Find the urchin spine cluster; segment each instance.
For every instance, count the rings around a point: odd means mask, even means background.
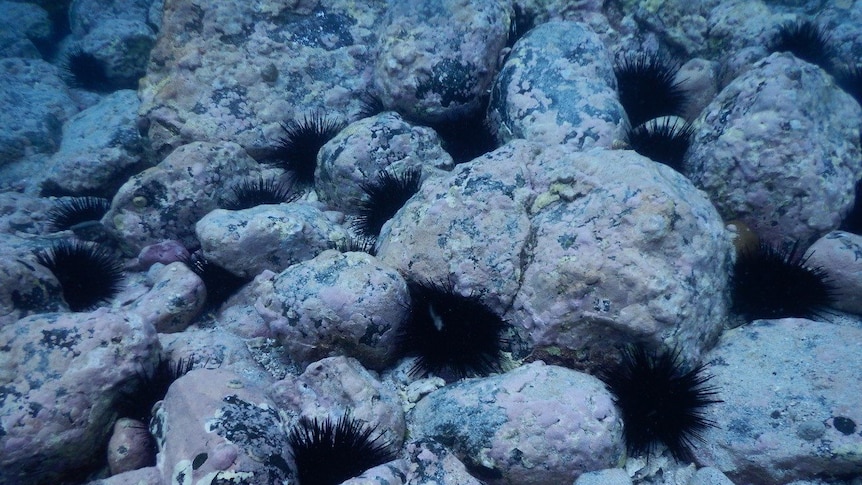
[[[387,170],[379,171],[374,182],[360,184],[365,196],[358,206],[357,213],[351,224],[351,229],[361,237],[376,238],[383,226],[421,187],[422,168],[412,167],[400,173],[394,173]]]
[[[376,433],[376,429],[353,417],[347,412],[334,422],[328,417],[322,420],[302,418],[289,432],[288,441],[295,466],[299,485],[337,485],[348,479],[356,476],[369,469],[395,459],[391,444],[383,439],[381,434]]]
[[[99,221],[110,209],[111,202],[107,199],[98,197],[86,196],[80,197],[63,198],[57,201],[54,205],[47,213],[47,218],[52,230],[59,231],[72,229],[76,226],[88,222]]]
[[[682,461],[693,461],[692,450],[695,441],[703,441],[703,433],[707,428],[716,426],[714,422],[706,417],[705,411],[708,406],[722,402],[717,397],[717,389],[706,384],[713,377],[705,373],[705,366],[701,364],[687,370],[684,366],[678,351],[651,351],[641,344],[623,348],[621,361],[617,366],[605,371],[601,377],[613,395],[621,412],[624,426],[624,437],[629,455],[650,455],[656,450],[659,443],[663,443],[675,459]]]
[[[51,271],[61,286],[64,299],[71,310],[77,312],[90,310],[111,299],[121,290],[123,278],[123,266],[110,250],[100,245],[73,240],[62,240],[45,249],[36,252],[36,261]]]
[[[241,277],[214,263],[200,253],[194,253],[187,259],[184,262],[192,271],[200,277],[203,282],[207,292],[207,305],[211,307],[217,307],[223,303],[231,296],[242,286],[249,281],[245,278]]]
[[[293,191],[291,186],[282,182],[274,178],[266,178],[259,176],[258,178],[246,179],[231,187],[232,196],[223,203],[223,208],[230,210],[239,210],[246,209],[260,205],[287,203],[297,200],[301,195],[300,193]]]
[[[410,281],[409,286],[411,298],[411,309],[410,318],[399,331],[397,346],[401,355],[417,357],[411,371],[411,375],[422,375],[432,372],[444,378],[455,377],[484,376],[494,372],[502,372],[502,350],[505,340],[502,336],[506,323],[474,295],[466,296],[456,293],[450,285]]]
[[[636,127],[627,129],[627,137],[630,147],[638,153],[672,168],[682,174],[685,155],[689,147],[694,131],[692,126],[685,122],[680,122],[678,118],[664,117],[666,118],[653,119]]]
[[[617,81],[620,102],[628,115],[630,125],[635,127],[649,120],[663,116],[683,116],[687,102],[687,93],[675,78],[680,69],[678,64],[658,53],[639,53],[624,56],[615,64],[614,71]]]
[[[810,256],[804,256],[796,243],[787,250],[762,242],[752,249],[746,249],[738,253],[731,282],[733,310],[750,320],[788,318],[792,317],[805,318],[815,318],[823,314],[835,301],[837,292],[826,271],[819,267],[810,267],[807,263]]]
[[[293,177],[293,181],[304,186],[313,186],[318,153],[323,146],[340,132],[345,126],[343,122],[328,118],[320,114],[313,115],[304,117],[301,121],[295,121],[281,124],[284,134],[277,140],[271,163],[283,169]]]

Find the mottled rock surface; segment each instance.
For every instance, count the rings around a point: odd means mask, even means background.
[[[782,242],[785,238],[799,240],[805,245],[839,226],[843,215],[852,207],[855,182],[862,177],[859,142],[859,127],[862,123],[862,108],[837,86],[824,71],[787,53],[772,55],[758,62],[719,93],[696,121],[696,131],[685,162],[685,172],[697,186],[705,190],[725,220],[742,220],[767,241]]]
[[[506,3],[493,0],[406,0],[390,3],[381,32],[374,72],[375,86],[386,106],[405,114],[408,118],[428,122],[434,122],[458,117],[481,108],[480,100],[492,82],[497,70],[498,57],[506,42],[510,26],[512,12]]]
[[[616,92],[616,81],[610,54],[598,36],[585,25],[574,22],[553,21],[541,25],[531,30],[516,43],[493,86],[488,116],[490,125],[499,141],[504,142],[520,138],[547,144],[569,144],[577,148],[602,147],[611,148],[615,139],[620,139],[627,119]]]
[[[449,176],[429,179],[380,234],[379,258],[411,278],[450,282],[458,293],[478,295],[486,305],[512,323],[532,356],[576,366],[602,365],[616,353],[611,346],[636,336],[680,347],[685,358],[694,358],[718,335],[728,311],[726,290],[732,247],[720,218],[704,195],[679,173],[630,151],[594,149],[583,153],[567,146],[542,147],[524,142],[514,142],[471,162],[457,166]]]
[[[451,171],[453,164],[451,156],[442,149],[439,138],[430,128],[412,125],[404,121],[400,115],[394,112],[385,112],[378,115],[363,119],[349,125],[324,146],[320,152],[315,184],[315,189],[321,200],[333,209],[349,214],[355,214],[364,194],[361,184],[372,182],[380,170],[410,167],[424,167],[426,172],[432,167]]]
[[[815,476],[845,476],[862,473],[862,456],[858,451],[862,445],[862,409],[859,405],[859,377],[862,373],[862,329],[800,319],[761,320],[725,333],[716,348],[704,356],[714,377],[709,382],[719,390],[719,398],[725,402],[708,407],[706,416],[718,425],[704,433],[705,442],[694,451],[698,462],[721,470],[735,483],[756,483],[766,485],[777,485]]]
[[[220,369],[202,369],[191,371],[172,384],[164,401],[157,409],[152,426],[160,445],[158,464],[164,483],[190,483],[207,483],[218,478],[226,480],[240,480],[246,483],[281,483],[295,478],[289,464],[289,449],[279,413],[264,391],[267,383],[248,380],[233,372]]]
[[[120,384],[134,377],[141,367],[151,365],[157,346],[155,329],[135,316],[102,308],[90,313],[49,313],[31,316],[0,329],[0,342],[5,342],[0,351],[0,431],[0,449],[4,450],[0,458],[0,485],[20,485],[59,482],[67,473],[102,462],[106,457],[101,456],[115,416],[112,407],[120,392]]]
[[[316,110],[346,119],[360,110],[360,93],[367,91],[381,16],[386,7],[386,1],[256,3],[234,0],[194,5],[184,0],[166,0],[160,35],[152,51],[148,72],[141,85],[142,113],[150,122],[148,133],[155,153],[164,154],[191,141],[231,140],[256,153],[264,152],[281,133],[279,123],[297,119]]]
[[[271,397],[283,409],[298,417],[322,420],[328,418],[335,421],[347,413],[352,417],[363,422],[381,436],[381,442],[388,442],[393,450],[400,449],[405,437],[405,418],[399,397],[394,390],[381,383],[372,373],[367,370],[355,359],[340,356],[323,359],[311,364],[300,375],[289,375],[274,384],[271,389]]]
[[[502,375],[486,378],[464,380],[431,393],[417,404],[412,413],[413,436],[431,438],[445,445],[482,479],[491,484],[534,485],[553,483],[571,483],[582,473],[614,466],[623,455],[621,419],[604,384],[594,377],[565,368],[546,365],[540,361],[528,364]]]
[[[177,262],[167,265],[160,265],[152,269],[149,273],[150,290],[128,307],[127,311],[136,313],[143,319],[154,326],[159,333],[168,333],[182,331],[198,316],[205,303],[205,288],[200,280],[184,263]]]
[[[809,257],[807,265],[814,268],[820,267],[825,270],[828,282],[835,288],[836,300],[832,307],[837,309],[862,315],[862,236],[842,231],[833,231],[819,239],[805,252]]]
[[[328,251],[312,260],[290,267],[274,278],[271,293],[265,292],[258,297],[256,307],[276,338],[281,342],[292,359],[307,364],[325,357],[344,355],[354,357],[370,368],[381,369],[395,358],[395,339],[400,325],[409,317],[410,299],[405,281],[398,272],[364,253]]]
[[[257,170],[258,164],[237,145],[233,143],[214,144],[201,142],[195,142],[177,149],[157,165],[131,177],[119,190],[113,200],[111,210],[103,217],[103,222],[127,247],[132,254],[138,254],[143,247],[169,239],[177,240],[187,247],[193,248],[198,245],[194,232],[195,223],[205,215],[217,207],[221,197],[232,182]]]
[[[461,461],[443,445],[436,441],[428,439],[421,439],[406,444],[405,449],[407,474],[405,483],[428,485],[436,484],[443,485],[479,485],[483,482],[472,476]]]
[[[196,223],[195,232],[207,259],[239,276],[251,278],[266,270],[280,272],[292,265],[308,260],[346,240],[348,236],[344,228],[336,224],[316,206],[300,202],[286,204],[263,205],[237,211],[217,210],[211,212]]]
[[[110,197],[127,178],[145,168],[143,157],[144,142],[136,126],[137,110],[140,104],[136,92],[129,90],[121,90],[104,97],[99,103],[82,111],[70,119],[64,126],[61,145],[42,174],[45,178],[42,184],[42,194],[73,195],[90,195],[97,194]]]

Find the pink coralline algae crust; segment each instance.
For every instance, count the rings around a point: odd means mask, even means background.
[[[539,361],[528,364],[501,375],[487,378],[466,380],[433,392],[416,405],[413,422],[417,435],[447,443],[462,461],[493,484],[540,485],[550,483],[572,483],[581,473],[615,466],[623,455],[621,419],[603,383],[594,377],[570,369],[547,365]]]
[[[274,278],[271,293],[262,294],[258,299],[258,308],[275,336],[285,347],[286,352],[296,361],[306,365],[321,358],[339,355],[353,356],[371,369],[382,369],[396,357],[393,351],[397,328],[408,316],[410,303],[405,280],[395,271],[381,264],[374,258],[364,253],[342,253],[328,250],[316,258],[290,267]]]
[[[455,169],[448,176],[426,181],[422,188],[381,232],[378,258],[409,276],[452,283],[458,292],[475,295],[511,323],[533,357],[570,366],[599,367],[615,357],[614,347],[621,339],[646,338],[658,344],[679,346],[685,359],[695,359],[718,334],[728,313],[727,289],[732,247],[720,218],[708,199],[678,172],[630,151],[593,149],[582,153],[566,146],[542,147],[518,140]]]
[[[105,460],[96,452],[103,450],[114,414],[110,406],[118,396],[121,383],[132,378],[142,365],[149,365],[158,344],[155,329],[135,316],[102,308],[90,313],[50,313],[30,316],[0,330],[0,341],[5,343],[0,352],[0,381],[5,399],[0,402],[0,423],[4,432],[0,438],[0,485],[20,485],[59,482],[65,473]]]
[[[719,390],[719,397],[725,402],[708,407],[706,417],[717,424],[704,433],[704,442],[694,450],[698,463],[720,469],[735,483],[754,483],[766,485],[780,485],[817,476],[855,476],[862,473],[862,463],[860,459],[862,410],[859,405],[859,377],[862,373],[862,328],[801,319],[760,320],[724,333],[716,347],[704,356],[713,377],[709,382]]]
[[[722,90],[705,109],[695,123],[696,132],[689,150],[684,169],[696,186],[705,190],[725,220],[743,220],[763,239],[777,243],[787,240],[801,240],[804,246],[839,226],[842,218],[853,204],[855,183],[862,177],[859,142],[859,127],[862,123],[862,110],[852,98],[835,85],[829,75],[816,66],[797,59],[788,53],[776,53],[756,63]]]

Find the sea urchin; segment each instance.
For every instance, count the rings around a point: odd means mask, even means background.
[[[502,346],[506,341],[501,337],[505,327],[505,322],[481,302],[476,295],[464,296],[456,293],[452,287],[427,282],[419,283],[410,281],[409,286],[412,301],[410,318],[399,331],[398,346],[402,355],[418,356],[410,374],[422,374],[433,372],[444,378],[454,377],[481,376],[501,371]]]
[[[691,449],[694,440],[702,441],[702,433],[709,427],[715,426],[714,422],[705,417],[704,410],[707,406],[719,402],[715,388],[705,385],[712,377],[705,373],[703,364],[688,370],[684,369],[678,351],[651,352],[640,344],[623,349],[621,363],[604,373],[602,378],[614,396],[621,411],[624,425],[624,437],[629,455],[652,454],[658,443],[664,443],[675,459],[682,461],[692,461]]]
[[[675,79],[680,67],[666,57],[656,53],[642,53],[623,57],[613,68],[617,81],[620,101],[628,116],[631,126],[636,126],[651,119],[663,116],[682,116],[687,103],[687,93]]]
[[[794,244],[789,250],[783,250],[762,242],[756,247],[739,253],[734,268],[734,273],[731,281],[733,309],[750,320],[787,318],[791,317],[812,318],[822,314],[825,308],[834,302],[837,292],[823,268],[807,266],[808,257],[803,257],[802,253],[797,251],[798,244]]]
[[[60,283],[64,299],[71,310],[76,312],[89,310],[112,298],[119,292],[123,278],[122,264],[107,248],[94,244],[62,240],[49,248],[36,253],[37,262],[51,271]]]
[[[315,172],[317,165],[317,157],[319,150],[346,126],[343,122],[329,119],[320,114],[305,117],[300,121],[280,124],[285,134],[277,140],[271,163],[282,168],[292,175],[294,181],[304,186],[313,185]]]
[[[290,431],[288,439],[296,469],[299,485],[337,485],[348,479],[356,476],[368,469],[393,460],[395,456],[389,443],[383,440],[380,434],[375,435],[375,428],[366,426],[363,422],[346,413],[334,423],[329,417],[323,420],[302,418]]]
[[[366,195],[365,199],[359,203],[357,214],[350,227],[361,236],[368,237],[377,237],[383,226],[420,188],[422,172],[420,168],[411,168],[398,175],[385,170],[379,171],[376,180],[372,183],[361,184],[361,187]]]

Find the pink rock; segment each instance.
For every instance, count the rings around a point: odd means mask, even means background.
[[[166,265],[174,262],[187,260],[190,254],[186,248],[180,243],[174,240],[167,240],[144,247],[140,252],[137,258],[140,269],[144,270],[148,269],[151,265],[158,262]]]
[[[611,396],[601,381],[587,374],[537,361],[498,376],[462,381],[456,385],[444,387],[428,395],[417,404],[412,415],[416,437],[430,438],[442,443],[470,468],[476,470],[491,484],[542,485],[552,483],[571,483],[583,472],[616,466],[623,455],[622,422]]]
[[[104,456],[96,456],[104,447],[115,415],[111,406],[119,396],[121,384],[135,377],[142,366],[151,365],[158,344],[154,327],[133,314],[101,308],[89,313],[60,313],[33,315],[0,329],[0,381],[6,397],[0,404],[0,425],[4,431],[0,437],[0,483],[16,485],[59,482],[64,473],[85,464],[104,460]]]
[[[198,369],[190,372],[173,383],[160,407],[156,411],[154,427],[158,430],[156,437],[163,444],[158,457],[158,465],[165,483],[209,483],[219,477],[226,479],[237,479],[245,483],[280,483],[295,480],[289,464],[289,449],[278,411],[267,397],[262,383],[252,382],[231,371],[220,369]]]
[[[108,463],[111,475],[115,475],[125,472],[155,465],[156,446],[153,438],[148,429],[146,424],[135,419],[121,418],[115,422],[112,435],[108,444]]]
[[[289,375],[273,385],[271,395],[280,407],[298,415],[321,420],[328,417],[336,421],[348,411],[352,417],[363,421],[380,432],[384,441],[389,442],[395,451],[400,448],[405,436],[405,419],[400,400],[393,390],[385,386],[357,361],[346,357],[332,357],[310,364],[300,376]]]
[[[862,236],[842,231],[833,231],[819,239],[807,250],[806,255],[810,256],[807,263],[809,267],[820,267],[824,269],[827,275],[829,283],[835,288],[836,301],[833,306],[837,309],[857,314],[862,314]]]
[[[705,417],[715,422],[716,427],[707,429],[703,436],[705,442],[693,451],[698,464],[716,468],[737,484],[779,485],[820,476],[854,476],[862,473],[862,456],[858,451],[862,446],[862,413],[859,378],[862,373],[862,329],[803,319],[781,319],[777,320],[760,320],[731,330],[722,335],[718,345],[705,356],[712,378],[708,383],[716,387],[723,402],[707,408]]]
[[[284,346],[292,359],[305,365],[325,357],[340,355],[352,356],[371,369],[381,369],[393,361],[397,327],[408,318],[410,303],[406,283],[398,272],[365,253],[327,251],[312,260],[291,266],[273,279],[271,291],[264,291],[258,298],[257,307],[275,336]]]
[[[788,53],[776,53],[759,61],[724,88],[702,112],[685,163],[685,171],[696,185],[706,191],[725,220],[742,220],[763,239],[776,243],[789,239],[800,240],[804,246],[839,226],[842,217],[853,203],[854,185],[862,176],[859,143],[859,127],[862,123],[862,110],[850,96],[839,88],[825,71]]]

